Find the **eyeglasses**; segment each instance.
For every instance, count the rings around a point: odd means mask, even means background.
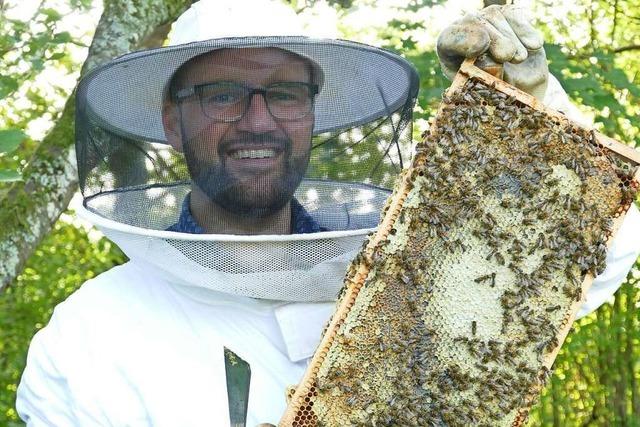
[[[300,82],[281,82],[272,84],[262,88],[254,88],[233,82],[213,82],[194,86],[190,88],[179,90],[174,96],[175,102],[181,102],[194,95],[198,97],[203,114],[214,120],[224,122],[234,122],[240,120],[246,112],[255,93],[261,95],[265,101],[269,112],[274,118],[282,120],[296,120],[304,117],[313,111],[314,98],[318,91],[318,85]]]

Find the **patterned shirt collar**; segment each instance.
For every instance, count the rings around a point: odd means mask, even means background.
[[[292,234],[299,234],[314,233],[324,231],[328,231],[328,229],[319,225],[294,197],[291,201],[291,214]],[[190,209],[190,192],[185,198],[182,204],[181,213],[178,222],[167,228],[167,231],[173,231],[194,234],[205,234],[205,230],[200,226],[192,215]]]

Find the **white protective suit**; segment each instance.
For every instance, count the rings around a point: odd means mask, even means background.
[[[48,325],[36,334],[31,344],[26,368],[18,390],[17,411],[30,427],[47,426],[156,426],[224,426],[229,425],[223,347],[228,347],[251,365],[251,382],[247,426],[264,422],[277,423],[285,408],[285,387],[298,382],[319,340],[321,332],[333,309],[333,303],[289,303],[229,295],[167,281],[160,272],[140,262],[130,261],[89,281],[56,308]],[[640,212],[633,206],[608,254],[606,270],[594,282],[579,315],[585,315],[606,301],[620,285],[640,252]],[[575,118],[575,111],[556,80],[552,77],[545,102]]]

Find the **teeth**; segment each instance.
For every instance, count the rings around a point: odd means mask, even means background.
[[[253,159],[268,158],[275,157],[276,153],[274,149],[259,149],[257,150],[238,150],[232,153],[231,152],[231,157],[235,159]]]

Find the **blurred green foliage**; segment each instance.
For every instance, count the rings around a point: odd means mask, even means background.
[[[9,155],[3,155],[2,143],[8,136],[0,133],[0,182],[20,179],[20,172],[26,165],[38,144],[38,140],[43,134],[45,128],[55,121],[61,112],[63,103],[69,95],[70,89],[67,76],[79,75],[78,51],[86,47],[84,35],[75,35],[65,28],[73,26],[69,18],[87,19],[80,14],[87,12],[91,6],[91,0],[70,0],[65,3],[48,0],[36,2],[9,1],[0,1],[0,97],[0,128],[8,132],[27,130],[20,140],[20,148]]]
[[[546,48],[551,70],[559,79],[571,97],[594,121],[601,131],[637,147],[640,141],[640,0],[577,0],[570,2],[539,1],[532,1],[535,16],[548,44]],[[640,263],[636,263],[614,300],[576,323],[556,361],[554,375],[531,414],[530,426],[640,426]],[[33,255],[23,273],[0,296],[0,426],[21,425],[14,410],[15,390],[24,366],[29,341],[35,332],[46,324],[55,306],[86,280],[125,260],[124,255],[105,239],[90,239],[86,231],[66,220],[57,222],[54,230]],[[30,19],[17,20],[0,17],[0,66],[4,71],[0,79],[0,129],[20,129],[41,118],[54,121],[69,90],[50,82],[49,91],[34,83],[39,73],[50,68],[76,73],[80,65],[71,53],[73,46],[84,44],[57,27],[64,15],[44,1]],[[452,13],[441,14],[448,1],[412,0],[393,7],[383,25],[366,25],[367,34],[375,29],[378,45],[401,53],[415,65],[421,76],[420,92],[415,114],[416,124],[414,138],[418,140],[449,82],[442,76],[434,50],[435,35]],[[0,157],[0,169],[20,170],[38,142],[27,137],[12,154]],[[330,0],[341,19],[368,7],[376,7],[373,0]],[[70,0],[66,3],[75,14],[92,6],[92,0]],[[359,37],[366,31],[346,28],[342,37],[371,42]],[[296,10],[315,6],[316,1],[288,0]]]
[[[554,364],[554,374],[545,390],[539,403],[532,411],[530,425],[539,426],[640,426],[640,344],[640,262],[637,262],[623,285],[616,293],[612,304],[605,304],[596,311],[574,323],[572,331],[567,338]]]

